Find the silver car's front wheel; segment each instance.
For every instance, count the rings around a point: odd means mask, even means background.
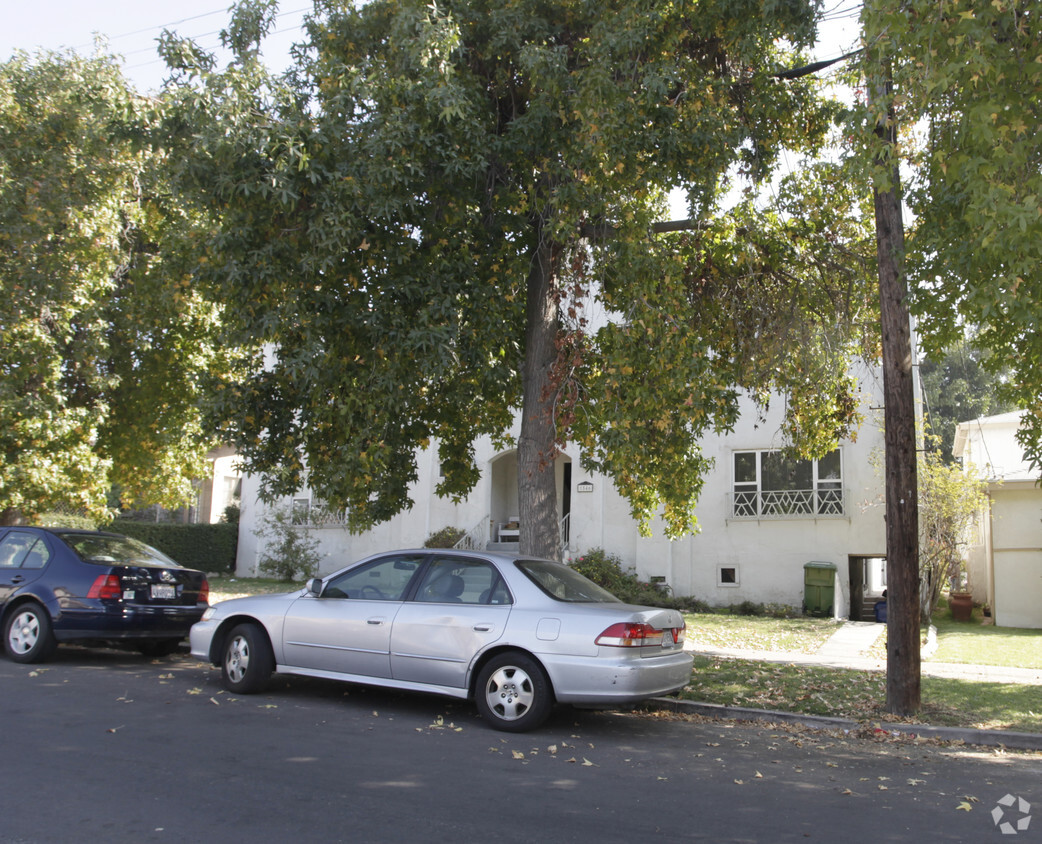
[[[232,630],[225,641],[222,662],[222,682],[227,690],[241,694],[247,694],[262,691],[267,684],[274,667],[273,652],[265,631],[256,624],[240,624]]]
[[[495,729],[513,732],[522,732],[536,728],[545,721],[553,706],[553,696],[549,680],[539,663],[525,654],[519,652],[502,654],[492,658],[481,670],[476,687],[475,701],[481,714]]]

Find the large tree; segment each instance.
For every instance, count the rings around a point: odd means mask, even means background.
[[[201,404],[207,373],[224,366],[225,353],[217,343],[218,311],[191,287],[195,239],[205,220],[185,210],[171,195],[164,173],[169,152],[152,143],[161,105],[138,97],[127,84],[114,59],[101,54],[87,59],[71,54],[16,55],[0,67],[0,331],[0,509],[3,523],[30,519],[48,508],[73,508],[103,520],[111,487],[119,486],[127,500],[177,506],[187,501],[211,440],[202,428]]]
[[[1042,135],[1037,130],[1042,120],[1042,23],[1037,6],[1028,0],[995,0],[986,4],[961,0],[893,2],[878,0],[867,6],[866,41],[892,43],[900,122],[919,131],[908,138],[903,157],[910,165],[907,201],[916,223],[908,241],[908,265],[913,303],[926,349],[937,358],[961,339],[968,326],[976,329],[975,345],[985,351],[981,363],[993,373],[1003,373],[1001,397],[1028,411],[1019,436],[1036,465],[1042,456],[1042,273]]]
[[[947,463],[955,462],[952,451],[956,428],[959,423],[1012,410],[1014,406],[1001,399],[998,394],[1001,385],[1008,375],[1009,365],[986,370],[982,361],[989,356],[976,347],[973,336],[961,339],[937,357],[926,357],[920,365],[920,371],[928,429],[935,437],[927,443]]]
[[[408,507],[417,449],[437,443],[445,495],[466,495],[478,478],[472,444],[480,433],[506,440],[517,409],[521,546],[526,553],[560,554],[552,463],[562,442],[581,443],[583,462],[610,474],[645,528],[660,513],[670,536],[690,531],[707,459],[697,445],[702,434],[732,426],[743,387],[767,402],[772,387],[786,390],[790,442],[805,453],[821,453],[856,424],[856,404],[847,366],[867,320],[863,231],[856,222],[858,200],[836,168],[822,165],[777,185],[777,204],[766,210],[747,197],[723,214],[720,199],[736,179],[754,185],[772,174],[782,152],[812,153],[824,139],[835,109],[804,80],[785,83],[771,74],[800,61],[797,50],[814,36],[814,3],[707,0],[684,4],[628,0],[597,5],[573,0],[453,0],[447,3],[377,0],[359,6],[319,1],[292,74],[259,88],[258,40],[272,20],[272,3],[240,6],[225,37],[236,58],[223,73],[189,43],[170,38],[164,50],[182,76],[175,93],[184,107],[210,116],[212,130],[196,136],[188,183],[204,188],[222,222],[199,278],[215,286],[236,318],[230,343],[254,350],[255,373],[222,389],[233,435],[248,468],[265,474],[267,495],[289,494],[304,481],[330,502],[349,507],[351,526],[361,530]],[[686,189],[692,218],[681,225],[664,225],[667,192]]]

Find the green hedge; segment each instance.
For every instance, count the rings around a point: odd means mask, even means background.
[[[117,518],[104,529],[136,538],[156,548],[184,566],[212,573],[234,573],[235,569],[238,531],[238,524],[177,524],[144,522]]]

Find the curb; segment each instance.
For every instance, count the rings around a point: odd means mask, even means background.
[[[693,714],[720,720],[755,721],[784,724],[798,724],[812,729],[853,731],[861,729],[866,725],[854,720],[715,704],[681,700],[663,697],[656,697],[647,702],[659,708],[683,714]],[[925,737],[971,745],[1033,751],[1042,751],[1042,734],[954,727],[942,727],[915,724],[904,725],[885,731],[889,734],[913,737]]]

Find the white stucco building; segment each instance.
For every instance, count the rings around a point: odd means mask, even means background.
[[[843,441],[837,450],[821,461],[787,461],[779,455],[782,399],[778,397],[766,419],[760,418],[750,402],[733,434],[706,438],[702,450],[716,462],[707,479],[696,511],[701,533],[674,542],[666,539],[659,524],[650,538],[641,537],[627,505],[608,478],[583,471],[575,447],[566,448],[557,461],[558,502],[566,559],[598,547],[617,555],[643,579],[664,582],[676,593],[724,606],[746,601],[799,606],[805,602],[837,617],[859,617],[885,588],[885,541],[882,466],[882,379],[878,371],[867,367],[859,373],[864,421],[856,440]],[[414,508],[363,534],[351,535],[334,519],[315,517],[308,528],[320,541],[323,574],[376,551],[421,546],[430,534],[448,526],[470,531],[478,546],[516,538],[510,527],[518,514],[516,451],[496,451],[488,438],[476,442],[476,459],[483,473],[471,495],[458,505],[433,494],[439,475],[435,450],[418,454],[419,477],[411,491]],[[257,498],[259,478],[247,476],[243,478],[237,571],[241,575],[255,574],[260,550],[255,532],[266,512]],[[301,512],[322,512],[305,489],[294,498]],[[808,576],[817,584],[804,590]]]
[[[954,455],[962,460],[966,469],[987,482],[987,503],[978,520],[977,530],[967,553],[969,584],[976,602],[990,605],[995,625],[1009,627],[1042,628],[1042,491],[1038,484],[1038,472],[1032,470],[1016,437],[1022,414],[1018,411],[961,423],[957,428],[953,449]]]

